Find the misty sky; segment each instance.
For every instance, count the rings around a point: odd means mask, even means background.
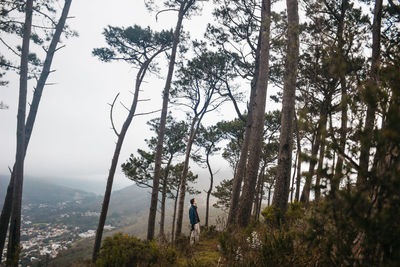
[[[117,92],[121,92],[120,99],[127,107],[131,104],[134,79],[137,71],[125,63],[103,63],[91,55],[92,48],[105,46],[102,30],[106,25],[121,26],[129,26],[136,24],[143,26],[150,26],[155,30],[173,28],[176,21],[176,13],[163,13],[156,22],[155,17],[145,9],[144,0],[92,1],[81,1],[73,0],[68,23],[80,36],[63,41],[66,47],[57,52],[54,58],[52,69],[56,70],[47,81],[55,84],[45,87],[25,162],[25,175],[50,178],[55,177],[96,180],[100,183],[105,183],[115,145],[116,137],[110,127],[108,103],[112,101]],[[9,106],[9,110],[0,110],[0,174],[9,174],[8,167],[12,167],[15,157],[16,137],[16,122],[18,99],[18,77],[10,72],[6,77],[10,82],[8,86],[0,88],[0,100]],[[160,77],[146,75],[140,98],[145,99],[150,98],[152,101],[139,103],[137,113],[146,112],[161,109],[161,92],[163,88],[167,61],[160,56]],[[144,141],[151,134],[145,122],[159,116],[159,112],[148,116],[135,117],[127,134],[120,157],[119,165],[139,148],[146,148]],[[204,6],[202,16],[195,16],[190,20],[184,20],[184,30],[189,31],[192,38],[202,38],[206,25],[211,19],[211,8]],[[232,105],[228,104],[223,107],[221,112],[214,112],[205,117],[205,124],[214,123],[222,119],[226,120],[235,118],[235,112]],[[230,178],[231,172],[225,161],[215,158],[213,163],[221,178]],[[119,129],[128,112],[119,104],[115,111],[115,120]],[[118,169],[115,178],[116,188],[131,184]],[[34,83],[30,81],[28,100],[30,102]],[[183,118],[183,111],[172,109],[174,113]],[[194,167],[200,174],[205,176],[207,172]],[[207,177],[199,177],[207,181]],[[248,87],[244,88],[246,95]]]

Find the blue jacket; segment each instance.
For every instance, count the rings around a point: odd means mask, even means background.
[[[200,220],[198,216],[197,209],[197,207],[193,205],[192,204],[189,210],[189,214],[190,224],[192,224],[192,225],[197,223],[201,221]]]

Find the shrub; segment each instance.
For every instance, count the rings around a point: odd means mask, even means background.
[[[228,265],[241,266],[263,266],[260,260],[261,251],[262,247],[259,239],[259,235],[256,231],[252,231],[249,235],[248,233],[239,231],[233,231],[229,232],[224,232],[219,235],[219,245],[220,251],[225,260]]]
[[[182,234],[178,236],[177,236],[175,240],[175,245],[176,249],[184,255],[189,256],[192,254],[192,247],[190,244],[190,238]]]
[[[207,227],[205,226],[201,226],[201,238],[214,238],[218,233],[215,225],[212,225]]]
[[[126,234],[118,233],[113,236],[105,239],[96,262],[96,266],[118,267],[129,266],[152,266],[164,263],[173,264],[176,260],[176,253],[172,248],[166,247],[161,248],[154,242],[144,242],[134,237]]]
[[[289,206],[287,211],[285,215],[287,222],[291,224],[292,223],[299,219],[303,218],[305,212],[303,206],[301,202],[291,202],[293,203],[289,203]]]
[[[273,205],[265,208],[261,213],[262,217],[263,216],[266,223],[272,226],[273,225],[275,226],[280,225],[281,212],[280,209]]]

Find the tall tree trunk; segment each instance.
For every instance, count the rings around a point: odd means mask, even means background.
[[[295,107],[295,99],[296,85],[299,51],[299,27],[298,4],[297,0],[286,0],[288,20],[288,45],[285,69],[285,73],[282,109],[281,128],[280,143],[278,159],[277,181],[273,198],[273,204],[284,213],[287,209],[290,183],[292,158],[293,131],[293,127]]]
[[[232,227],[236,222],[240,194],[242,182],[245,175],[248,155],[251,131],[252,119],[252,111],[254,103],[256,92],[256,86],[258,78],[259,72],[259,68],[261,41],[262,31],[260,30],[257,47],[256,54],[254,75],[251,83],[251,87],[250,98],[248,108],[248,112],[245,129],[244,138],[241,148],[239,160],[235,170],[231,196],[228,215],[227,224],[228,227]]]
[[[46,54],[46,56],[40,76],[35,89],[27,119],[25,127],[25,148],[24,155],[26,155],[27,150],[33,128],[37,113],[43,90],[47,80],[50,70],[54,54],[55,54],[58,42],[63,31],[65,24],[69,11],[72,0],[67,0],[65,2],[61,16],[58,22],[53,36]],[[3,251],[10,218],[11,210],[11,206],[13,191],[13,187],[15,175],[15,163],[13,169],[11,176],[1,214],[0,221],[0,253]],[[1,257],[0,260],[1,263]]]
[[[315,166],[317,162],[317,156],[320,144],[321,129],[320,129],[322,126],[321,121],[321,117],[319,123],[319,124],[313,141],[311,154],[309,168],[308,175],[307,173],[305,184],[303,188],[301,196],[300,201],[304,203],[308,203],[309,199],[312,182],[313,177],[315,172]]]
[[[302,162],[301,157],[302,159],[301,152],[301,141],[300,134],[297,117],[295,113],[295,126],[297,146],[298,151],[299,155],[298,156],[297,169],[296,186],[295,201],[297,201],[297,203],[300,199],[300,194],[301,176],[301,166]]]
[[[27,0],[25,10],[25,21],[23,31],[23,36],[21,56],[20,67],[19,94],[16,135],[17,141],[16,152],[15,169],[14,188],[12,196],[11,213],[10,227],[7,254],[7,266],[18,266],[20,247],[21,208],[22,200],[23,178],[24,171],[25,141],[26,137],[25,132],[25,127],[26,105],[28,76],[29,50],[30,39],[32,23],[33,0]]]
[[[208,227],[209,215],[209,203],[211,192],[212,192],[213,184],[214,177],[213,174],[209,160],[209,151],[207,151],[206,160],[206,162],[210,176],[210,186],[207,192],[206,207],[205,225],[207,227]]]
[[[327,123],[327,113],[326,109],[322,115],[321,113],[322,119],[322,128],[320,146],[319,156],[318,161],[317,172],[315,188],[315,200],[319,202],[320,196],[320,191],[321,193],[320,186],[320,181],[322,177],[323,167],[324,158],[325,154],[326,139],[327,133],[326,125]],[[326,106],[328,105],[326,102]]]
[[[361,184],[365,182],[365,178],[368,174],[370,154],[370,150],[372,141],[372,134],[375,122],[375,114],[377,107],[377,100],[376,102],[378,87],[378,74],[380,66],[380,49],[381,29],[382,7],[382,0],[375,0],[374,17],[372,28],[372,51],[370,75],[369,80],[364,93],[366,98],[367,112],[363,134],[361,140],[361,144],[359,164],[360,170],[357,179],[357,184]]]
[[[165,237],[164,229],[165,225],[165,209],[166,197],[167,189],[168,177],[170,169],[170,166],[173,158],[173,154],[171,154],[168,160],[168,162],[165,169],[165,174],[163,180],[162,194],[161,205],[160,225],[160,237],[164,239]]]
[[[120,153],[123,143],[125,136],[133,118],[136,110],[138,99],[140,86],[150,63],[163,50],[160,50],[147,60],[145,62],[140,68],[137,74],[136,80],[135,89],[133,100],[130,108],[129,113],[123,125],[119,134],[117,133],[118,137],[110,167],[107,182],[106,188],[98,225],[96,233],[94,247],[93,251],[92,258],[93,263],[95,263],[100,249],[101,241],[103,232],[108,210],[111,194],[113,182],[114,177]],[[114,101],[113,106],[115,101],[118,96],[118,94]]]
[[[269,50],[270,30],[271,8],[271,4],[270,0],[263,0],[261,10],[261,25],[260,29],[261,33],[260,61],[258,78],[256,86],[256,89],[252,114],[252,122],[250,134],[248,162],[246,168],[246,175],[243,188],[243,191],[239,201],[239,207],[237,219],[238,225],[243,227],[249,225],[252,205],[253,200],[259,167],[264,124],[265,114],[266,95],[267,91],[269,71]]]
[[[159,188],[159,181],[161,174],[161,162],[167,115],[168,111],[169,94],[174,70],[177,50],[178,45],[182,26],[182,22],[184,17],[186,13],[196,0],[186,0],[179,2],[181,3],[178,15],[178,19],[174,33],[174,39],[169,64],[168,74],[167,75],[165,87],[163,94],[163,99],[159,130],[155,158],[155,165],[153,183],[150,206],[148,222],[147,240],[151,240],[154,238],[155,226],[155,222],[157,210],[158,194]]]

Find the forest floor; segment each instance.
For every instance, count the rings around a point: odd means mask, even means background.
[[[183,253],[179,253],[177,261],[179,266],[196,266],[200,267],[205,266],[209,267],[212,266],[223,266],[224,260],[218,249],[218,236],[217,234],[211,237],[201,238],[199,243],[189,247],[185,250],[181,251]]]

